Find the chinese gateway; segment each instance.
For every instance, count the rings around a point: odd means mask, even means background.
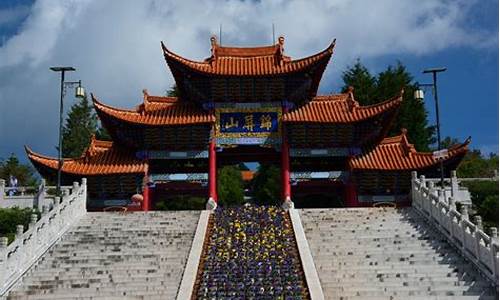
[[[310,195],[326,194],[337,197],[345,207],[370,206],[380,201],[403,205],[409,203],[410,171],[437,177],[442,159],[446,175],[456,167],[466,153],[468,142],[449,149],[440,156],[419,152],[408,141],[405,128],[396,136],[386,136],[402,102],[402,93],[375,105],[360,106],[351,88],[345,94],[317,95],[318,87],[324,71],[333,53],[335,41],[323,51],[303,59],[293,59],[284,53],[284,38],[280,37],[275,45],[249,48],[222,47],[213,36],[211,42],[211,56],[203,61],[192,61],[172,52],[162,43],[163,54],[176,82],[180,97],[154,96],[143,90],[143,102],[133,109],[116,108],[106,104],[92,94],[94,106],[103,125],[111,135],[113,141],[101,141],[93,138],[81,157],[64,159],[62,170],[63,183],[70,183],[84,177],[88,178],[89,209],[100,209],[118,205],[147,211],[153,209],[159,200],[182,194],[208,197],[207,205],[215,208],[217,201],[217,167],[244,162],[272,163],[281,166],[282,199],[285,205],[291,205],[293,199]],[[38,154],[26,147],[28,156],[42,176],[53,177],[57,173],[58,160]],[[131,195],[142,194],[143,201],[139,206],[131,200]]]

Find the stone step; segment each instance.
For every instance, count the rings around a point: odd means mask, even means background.
[[[455,295],[449,296],[431,296],[427,295],[423,296],[413,296],[397,297],[377,296],[343,296],[337,295],[333,297],[325,297],[325,299],[338,300],[363,300],[367,299],[372,300],[386,300],[390,299],[397,300],[395,299],[408,300],[496,300],[499,299],[495,296],[473,296],[463,295],[459,296]]]
[[[10,299],[72,299],[76,298],[89,299],[173,299],[177,291],[193,238],[200,212],[182,212],[178,214],[174,212],[130,213],[125,214],[109,213],[89,213],[67,232],[56,245],[49,250],[26,274],[12,289],[9,294]]]
[[[398,209],[382,209],[360,208],[351,210],[339,209],[301,210],[300,214],[305,232],[326,299],[403,299],[420,298],[430,299],[442,297],[446,299],[459,299],[464,295],[465,299],[478,299],[482,295],[496,295],[490,283],[480,276],[475,267],[460,255],[456,251],[441,234],[427,224],[425,220],[416,214],[412,208]]]

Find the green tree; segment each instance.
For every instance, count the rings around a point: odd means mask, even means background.
[[[342,78],[344,82],[344,86],[342,89],[343,94],[348,91],[349,87],[354,87],[355,96],[356,100],[362,105],[368,105],[373,104],[377,102],[375,97],[377,88],[376,83],[376,78],[371,75],[369,71],[365,66],[361,64],[360,60],[358,59],[355,64],[343,72]]]
[[[96,139],[106,141],[112,141],[112,139],[106,128],[105,129],[99,121],[98,123],[98,127],[95,133],[95,135]]]
[[[493,153],[490,154],[489,157],[484,157],[481,152],[481,151],[477,149],[473,149],[467,153],[459,166],[457,170],[457,176],[465,178],[486,178],[495,176],[495,173],[498,174],[498,155]]]
[[[342,90],[347,91],[349,86],[354,87],[354,92],[356,100],[362,105],[369,105],[392,98],[404,88],[403,102],[400,108],[398,115],[391,128],[389,134],[390,136],[399,134],[402,127],[406,128],[409,141],[414,144],[417,150],[421,151],[425,151],[429,150],[429,145],[433,143],[434,126],[428,126],[428,115],[423,102],[413,99],[413,93],[416,88],[411,75],[400,61],[394,66],[389,66],[375,77],[371,75],[367,68],[358,60],[355,65],[347,68],[343,75],[344,85]]]
[[[488,228],[489,227],[498,227],[499,221],[499,216],[498,212],[499,206],[499,197],[498,193],[493,195],[488,195],[479,207],[478,211],[482,218],[484,222],[484,227]]]
[[[179,97],[179,90],[176,84],[173,84],[170,89],[166,91],[166,95],[170,97]]]
[[[244,203],[244,190],[243,181],[241,176],[241,172],[237,166],[225,166],[218,170],[217,178],[218,184],[218,203],[223,206],[239,205]]]
[[[79,157],[90,143],[91,136],[96,133],[98,128],[97,117],[87,97],[85,97],[73,105],[70,110],[63,129],[63,147],[62,151],[63,157]]]
[[[12,208],[0,208],[0,236],[4,236],[8,237],[9,243],[14,239],[17,225],[24,225],[25,229],[27,228],[29,223],[31,219],[31,214],[37,213],[39,218],[40,217],[39,213],[35,210],[28,208],[21,209],[16,207]]]
[[[254,196],[254,203],[261,205],[277,205],[281,203],[281,181],[280,170],[276,165],[260,164],[255,176],[252,182],[252,188]]]
[[[18,186],[34,186],[37,184],[32,167],[28,165],[21,164],[18,159],[13,153],[9,158],[5,160],[0,158],[0,178],[4,179],[8,181],[11,174],[16,177],[18,181]]]
[[[441,141],[441,147],[444,148],[449,148],[457,145],[461,143],[460,142],[457,138],[453,138],[448,136]]]

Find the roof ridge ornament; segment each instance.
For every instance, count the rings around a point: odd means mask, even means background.
[[[140,106],[142,105],[139,105],[139,109],[143,115],[148,109],[149,99],[149,94],[147,89],[144,89],[142,90],[143,94],[143,105],[142,103],[143,108],[141,111]]]
[[[277,64],[281,66],[283,66],[284,50],[284,44],[285,40],[284,36],[279,36],[277,42],[276,47],[277,49],[276,54]]]
[[[406,156],[410,156],[415,153],[416,153],[416,150],[413,144],[410,143],[407,137],[407,133],[408,131],[406,128],[402,127],[401,130],[401,143],[403,148],[406,152],[405,154]]]
[[[346,100],[346,103],[347,101],[349,111],[352,112],[352,111],[355,107],[359,106],[359,104],[354,98],[354,87],[352,86],[348,86],[347,91],[348,96]]]
[[[212,35],[210,39],[211,47],[211,56],[209,59],[211,62],[217,59],[217,52],[218,46],[217,37],[216,35]]]

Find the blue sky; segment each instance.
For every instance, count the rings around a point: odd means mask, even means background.
[[[174,51],[192,59],[200,59],[209,56],[209,35],[218,33],[220,23],[223,27],[223,44],[244,45],[265,45],[271,43],[271,24],[276,23],[276,35],[284,34],[286,55],[298,58],[315,53],[325,48],[333,38],[337,38],[336,50],[323,78],[320,88],[321,93],[337,92],[342,84],[341,72],[358,58],[375,74],[399,60],[405,64],[418,82],[431,82],[431,76],[421,74],[421,69],[443,65],[449,69],[438,77],[442,128],[442,136],[451,136],[462,140],[472,135],[472,147],[487,152],[498,152],[498,114],[499,108],[498,81],[498,1],[490,0],[429,0],[417,2],[410,0],[348,1],[341,0],[291,1],[165,1],[47,0],[25,1],[2,0],[0,7],[0,157],[7,157],[13,152],[25,161],[23,145],[27,144],[36,151],[55,156],[57,143],[59,78],[47,68],[54,65],[71,65],[77,68],[77,72],[70,74],[68,80],[81,79],[89,92],[93,92],[104,102],[114,106],[131,108],[141,102],[142,88],[147,88],[151,94],[162,94],[174,81],[164,62],[159,45],[162,40]],[[434,107],[430,91],[425,99],[431,122],[434,122]],[[66,108],[75,100],[67,96]]]

